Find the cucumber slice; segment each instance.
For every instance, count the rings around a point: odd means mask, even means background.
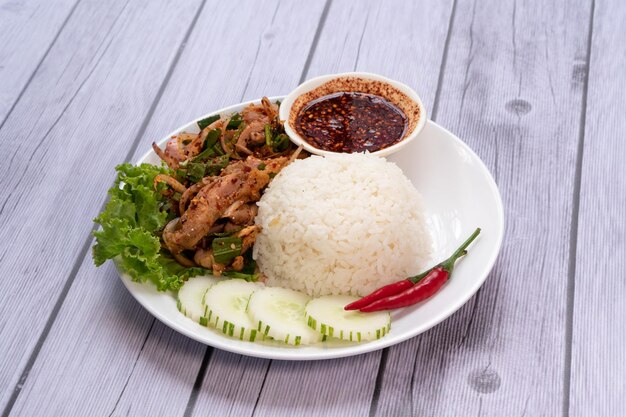
[[[344,306],[358,299],[356,297],[331,295],[317,298],[310,301],[306,307],[306,319],[309,326],[324,335],[350,341],[367,341],[379,339],[386,335],[390,331],[391,321],[390,314],[384,311],[369,313],[364,313],[357,311],[345,311]]]
[[[306,294],[283,288],[267,287],[262,290],[255,292],[250,299],[248,310],[250,317],[260,332],[265,335],[292,345],[309,344],[322,340],[322,335],[308,328],[305,319],[305,305],[311,299]]]
[[[254,292],[261,287],[257,284],[240,279],[230,279],[218,283],[211,287],[206,293],[204,299],[204,303],[207,309],[206,319],[209,325],[213,326],[218,330],[229,336],[248,341],[253,341],[257,338],[258,332],[255,326],[246,311],[250,297]]]
[[[218,279],[212,276],[198,276],[191,278],[182,285],[178,292],[177,301],[178,310],[186,316],[206,327],[207,324],[205,313],[205,307],[203,303],[203,297],[208,289],[218,282]]]

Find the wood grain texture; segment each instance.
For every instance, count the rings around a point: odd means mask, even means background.
[[[416,87],[429,109],[434,101],[452,3],[436,1],[417,3],[409,1],[395,2],[348,2],[334,1],[331,6],[310,66],[308,77],[329,73],[359,70],[377,72]],[[274,361],[269,369],[254,415],[259,416],[314,416],[321,415],[344,416],[364,416],[369,415],[375,393],[377,376],[382,351],[359,356],[329,361],[288,363]],[[393,39],[393,47],[380,39]]]
[[[38,341],[72,270],[75,259],[84,257],[86,240],[93,226],[91,220],[97,214],[113,175],[112,167],[126,156],[180,46],[184,33],[180,31],[180,24],[191,22],[199,5],[198,1],[133,3],[86,1],[80,3],[0,132],[1,141],[7,153],[0,163],[2,198],[0,202],[0,238],[2,242],[0,270],[4,290],[0,295],[0,356],[12,359],[0,362],[0,407],[4,407],[11,396],[32,352],[38,349]],[[81,338],[75,337],[66,342],[73,343]],[[160,18],[163,22],[158,25],[153,24]]]
[[[0,0],[0,142],[5,150],[0,165],[0,358],[0,406],[16,416],[65,415],[365,416],[452,415],[620,415],[626,407],[626,361],[623,295],[626,183],[620,158],[626,151],[621,103],[626,92],[623,45],[626,8],[617,1],[599,1],[592,16],[592,0],[555,2],[476,0],[361,2],[332,1],[316,42],[316,33],[325,5],[325,1],[235,0],[116,1],[76,0]],[[207,111],[266,94],[284,94],[296,86],[301,77],[354,70],[377,72],[414,86],[429,109],[437,108],[436,119],[473,147],[492,171],[504,197],[507,228],[502,254],[482,290],[456,314],[425,334],[383,351],[339,360],[300,363],[260,360],[205,347],[156,322],[126,291],[111,264],[96,270],[87,251],[92,219],[102,205],[117,162],[143,154],[153,140]],[[571,378],[568,382],[568,296],[573,294]],[[568,294],[567,272],[574,273],[574,292]],[[587,36],[593,18],[594,27],[590,54]],[[454,24],[447,40],[450,17]]]
[[[626,183],[624,166],[626,125],[623,109],[623,101],[626,94],[626,81],[623,76],[626,69],[623,41],[626,36],[626,9],[622,3],[598,0],[595,5],[588,84],[588,95],[585,118],[584,145],[582,156],[580,203],[576,257],[570,402],[570,417],[623,415],[626,408],[626,328],[625,324],[626,270]],[[578,76],[584,77],[584,66]]]
[[[253,416],[257,408],[259,395],[264,385],[269,368],[272,361],[238,355],[217,349],[212,349],[206,372],[202,376],[202,384],[196,394],[197,398],[189,416]]]
[[[93,267],[90,257],[86,257],[13,410],[15,415],[36,415],[46,408],[78,415],[183,415],[206,348],[153,320],[126,292],[111,265],[99,270]],[[139,142],[136,153],[143,154],[152,141],[160,138],[179,125],[220,106],[241,101],[246,94],[260,95],[266,92],[287,89],[297,84],[321,13],[324,3],[242,2],[225,2],[221,7],[207,2],[202,10],[180,58]],[[231,379],[232,388],[251,393],[256,399],[260,386],[255,389],[253,376],[248,375],[242,380]],[[222,378],[216,380],[213,367],[220,368],[215,356],[205,378],[206,384],[217,383],[227,392],[229,387]],[[219,59],[198,59],[207,56],[207,45],[218,45],[225,50],[238,52],[231,55],[215,54]],[[125,146],[125,152],[117,153],[117,160],[124,158],[132,143],[120,141],[120,146]],[[214,390],[202,392],[211,404],[217,401]],[[249,360],[264,371],[269,361]],[[233,31],[234,26],[247,24],[247,31]],[[100,195],[93,198],[102,202],[106,193],[102,190]],[[209,409],[219,415],[219,410],[212,405]],[[114,163],[105,168],[112,174]],[[294,41],[300,43],[300,49],[293,48]],[[81,340],[80,344],[74,345],[73,340]],[[54,380],[55,390],[49,387]],[[96,330],[93,323],[100,323]]]
[[[551,416],[562,415],[566,342],[565,322],[570,229],[577,150],[578,126],[583,94],[583,83],[578,74],[586,56],[586,38],[591,3],[582,7],[569,2],[511,2],[458,0],[444,75],[437,121],[456,133],[476,151],[493,173],[502,193],[507,221],[503,249],[493,271],[477,295],[452,317],[423,335],[390,349],[386,363],[376,415],[385,416],[423,415],[467,415],[497,416],[510,415]]]
[[[61,0],[52,2],[48,0],[2,0],[0,4],[0,128],[11,110],[19,98],[32,76],[66,22],[78,0]]]

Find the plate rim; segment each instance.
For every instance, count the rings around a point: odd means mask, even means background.
[[[120,269],[115,262],[115,268],[124,285],[136,301],[154,317],[170,328],[183,335],[208,346],[239,354],[258,358],[294,361],[325,360],[354,356],[396,345],[425,332],[444,321],[456,312],[472,298],[484,283],[492,270],[501,251],[505,228],[504,209],[501,194],[493,176],[483,161],[469,146],[453,133],[428,118],[421,134],[429,127],[440,130],[472,156],[486,176],[489,188],[496,198],[496,209],[498,217],[498,234],[496,238],[496,246],[487,262],[485,271],[466,295],[440,313],[432,317],[423,325],[392,338],[383,338],[373,341],[342,347],[337,347],[322,349],[318,352],[309,352],[298,354],[298,349],[285,348],[284,352],[265,352],[259,348],[264,345],[242,342],[241,346],[222,343],[219,339],[228,337],[215,332],[216,341],[210,341],[195,332],[179,326],[159,310],[142,301],[139,293],[132,285],[146,285],[146,283],[138,283],[131,280],[130,276]],[[232,105],[207,113],[184,124],[171,132],[155,143],[160,146],[176,134],[201,119],[217,114],[223,114],[253,103],[260,103],[260,98]],[[150,149],[133,163],[136,165],[143,163],[154,151]],[[286,96],[271,96],[270,101],[281,100]],[[244,343],[249,344],[255,348],[248,348]]]

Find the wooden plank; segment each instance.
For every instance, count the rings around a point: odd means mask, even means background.
[[[621,2],[595,2],[588,82],[588,95],[585,118],[580,193],[580,208],[577,220],[578,230],[575,270],[575,296],[573,300],[573,310],[570,417],[622,415],[626,409],[626,385],[623,380],[626,373],[626,330],[624,326],[626,287],[624,272],[626,268],[626,224],[626,183],[623,157],[626,153],[624,138],[626,130],[622,104],[626,91],[626,81],[623,76],[626,60],[621,45],[626,34],[626,9]],[[581,66],[579,77],[584,78],[586,69]]]
[[[66,284],[77,256],[82,258],[87,251],[86,240],[92,227],[91,220],[101,207],[103,198],[113,176],[112,167],[127,156],[129,146],[135,139],[184,37],[181,27],[192,22],[200,1],[167,2],[161,1],[146,3],[83,1],[77,8],[12,113],[0,131],[1,141],[6,152],[0,163],[2,198],[0,204],[0,241],[11,243],[2,247],[0,276],[13,278],[3,281],[4,290],[0,296],[0,357],[11,359],[0,361],[0,407],[4,408],[24,381],[19,378],[30,365],[29,357],[40,348],[39,338],[48,331],[47,321],[59,298],[67,289]],[[70,343],[80,340],[79,336],[66,341]]]
[[[437,121],[457,134],[479,154],[494,175],[502,193],[507,221],[506,239],[495,268],[480,291],[467,305],[445,322],[423,335],[389,350],[380,384],[381,391],[375,415],[559,415],[563,412],[566,333],[568,251],[577,150],[578,126],[583,94],[583,81],[579,74],[584,71],[590,3],[581,8],[567,2],[513,2],[457,0]]]
[[[418,92],[429,113],[433,106],[453,0],[443,1],[430,0],[418,2],[403,1],[387,4],[381,2],[371,1],[346,4],[342,2],[333,2],[331,9],[308,73],[307,78],[332,73],[355,71],[374,72],[408,84]]]
[[[372,1],[364,3],[333,2],[310,67],[309,77],[328,73],[358,70],[376,72],[407,83],[415,87],[428,107],[432,107],[436,92],[437,82],[451,10],[452,2],[381,2]],[[369,414],[374,393],[381,355],[381,351],[354,357],[328,361],[290,363],[282,362],[272,362],[254,416],[313,416],[322,415],[345,416],[364,416]],[[388,46],[393,39],[393,47]]]
[[[88,415],[97,414],[117,415],[153,413],[168,415],[183,415],[206,348],[156,322],[129,296],[110,265],[97,271],[88,256],[84,261],[14,408],[14,413],[20,415],[36,415],[44,409],[63,409],[68,414]],[[157,139],[184,122],[208,111],[246,98],[292,87],[298,81],[324,5],[320,2],[282,3],[275,0],[256,2],[246,0],[238,2],[207,3],[200,14],[178,63],[139,143],[137,153],[142,154],[153,140]],[[212,357],[205,379],[206,384],[220,386],[222,390],[202,390],[197,401],[201,407],[207,395],[213,411],[221,393],[240,389],[256,397],[259,389],[255,388],[254,369],[263,369],[262,378],[269,361],[247,359],[241,371],[247,377],[234,379],[219,373],[220,368],[229,375],[233,373],[223,353]],[[198,60],[207,55],[207,45],[220,45],[214,59]],[[246,31],[232,31],[240,22],[248,22]],[[106,194],[102,191],[99,197],[92,197],[101,202]],[[218,51],[237,51],[230,54],[223,54]],[[79,345],[71,344],[76,339],[82,340]],[[299,42],[299,48],[292,48],[294,42]],[[94,323],[100,324],[95,332]],[[231,407],[224,401],[221,406]]]
[[[37,68],[68,19],[78,0],[61,0],[52,2],[48,0],[16,1],[5,0],[0,3],[0,127],[15,104]]]
[[[260,392],[263,387],[268,370],[272,361],[259,359],[226,352],[213,348],[210,352],[211,356],[200,387],[195,393],[196,397],[195,402],[191,404],[191,416],[250,416],[254,415]]]

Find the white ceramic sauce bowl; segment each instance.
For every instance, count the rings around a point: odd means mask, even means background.
[[[371,152],[371,154],[382,156],[393,154],[403,148],[416,138],[425,126],[427,118],[426,111],[421,100],[415,91],[408,86],[404,84],[376,74],[361,72],[343,73],[320,76],[309,80],[301,84],[282,100],[279,112],[279,117],[284,123],[285,130],[292,142],[313,154],[322,155],[331,155],[335,152],[320,149],[310,144],[298,133],[293,125],[294,113],[292,116],[292,109],[297,103],[298,98],[330,82],[341,79],[350,78],[369,80],[389,85],[391,90],[399,91],[415,105],[418,111],[414,123],[410,123],[412,115],[405,114],[409,120],[408,130],[400,141],[390,146]],[[403,110],[392,97],[381,95],[386,99]],[[340,88],[332,91],[333,93],[343,91],[349,92],[354,90]]]

